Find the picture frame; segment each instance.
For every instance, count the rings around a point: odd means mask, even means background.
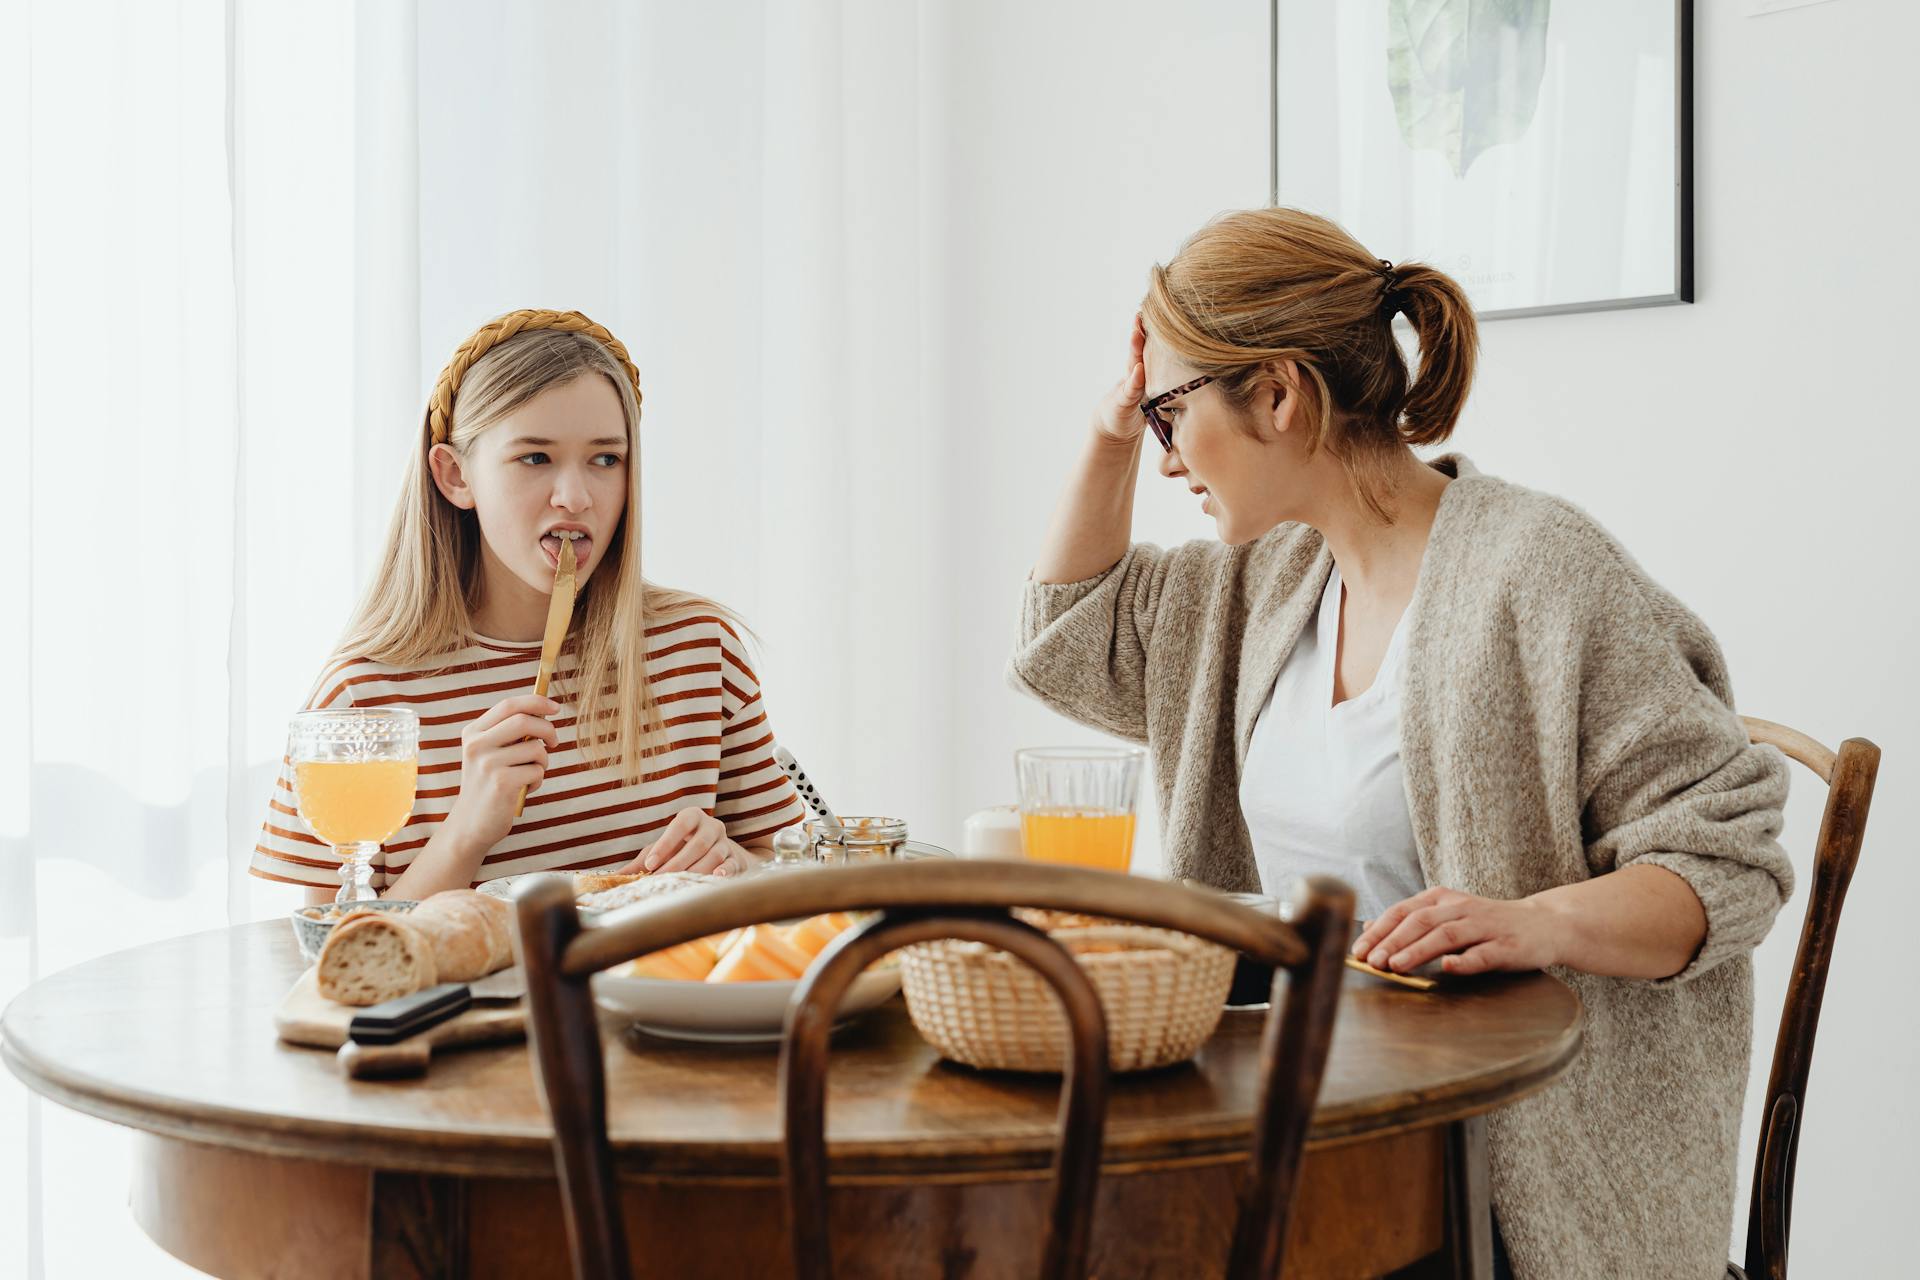
[[[1328,215],[1383,258],[1428,262],[1461,280],[1482,320],[1689,303],[1695,298],[1693,204],[1693,0],[1293,0],[1271,0],[1271,202]]]

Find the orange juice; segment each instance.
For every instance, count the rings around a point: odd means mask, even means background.
[[[355,761],[303,761],[295,764],[295,782],[299,812],[318,836],[332,846],[382,843],[404,824],[413,806],[417,769],[417,760],[375,760]]]
[[[1028,858],[1122,872],[1129,871],[1135,821],[1133,813],[1075,808],[1060,808],[1023,811],[1021,818],[1024,847]]]

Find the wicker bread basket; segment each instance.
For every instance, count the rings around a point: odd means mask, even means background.
[[[1234,968],[1233,951],[1180,932],[1134,925],[1118,924],[1050,931],[1077,959],[1098,993],[1107,1019],[1111,1070],[1120,1072],[1150,1069],[1189,1059],[1212,1033],[1221,1016]],[[1067,1024],[1059,1001],[1043,978],[1013,956],[980,943],[944,939],[901,951],[903,987],[911,1021],[942,1056],[980,1068],[1037,1072],[1063,1071],[1070,1050]]]

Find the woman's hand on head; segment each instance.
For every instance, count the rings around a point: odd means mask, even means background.
[[[1143,361],[1145,336],[1141,319],[1137,314],[1133,322],[1125,371],[1112,390],[1099,403],[1096,409],[1094,427],[1098,437],[1117,445],[1131,446],[1136,444],[1147,424],[1139,406],[1144,395],[1145,377]]]
[[[466,846],[479,848],[483,853],[510,833],[522,791],[531,793],[541,786],[551,753],[558,750],[558,734],[550,719],[562,709],[557,702],[535,695],[520,695],[502,700],[466,726],[462,734],[462,771],[460,792],[447,818]]]
[[[663,872],[685,871],[726,876],[737,873],[748,865],[746,852],[728,838],[725,824],[699,807],[688,807],[677,813],[660,835],[631,862],[621,869],[623,873],[655,874]]]
[[[1468,975],[1499,971],[1532,971],[1559,963],[1558,946],[1564,927],[1552,910],[1529,898],[1513,901],[1483,898],[1444,888],[1430,888],[1389,908],[1366,926],[1353,946],[1351,954],[1376,968],[1406,973],[1438,959],[1447,975]]]

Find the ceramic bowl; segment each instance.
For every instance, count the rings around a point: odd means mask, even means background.
[[[310,963],[317,961],[320,950],[333,927],[348,911],[358,909],[378,911],[408,911],[418,905],[416,901],[376,899],[349,905],[328,903],[300,908],[291,913],[290,920],[297,942],[304,957]]]

